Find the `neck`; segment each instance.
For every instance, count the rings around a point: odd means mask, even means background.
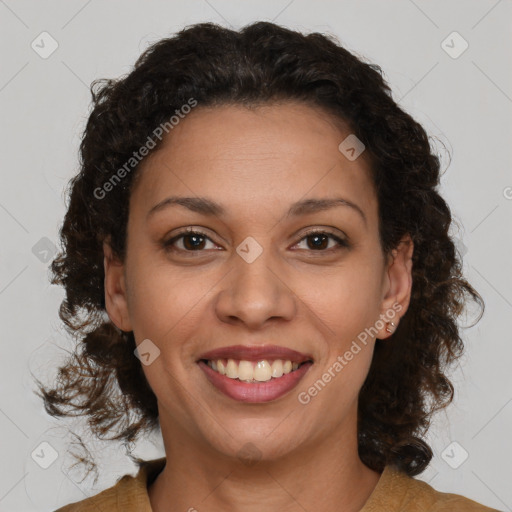
[[[167,461],[166,466],[149,488],[149,495],[153,512],[191,511],[258,512],[262,510],[288,512],[310,510],[359,512],[377,484],[381,475],[363,464],[357,453],[357,430],[341,429],[341,434],[299,448],[277,459],[267,460],[242,460],[236,457],[230,457],[183,431],[174,423],[160,417]]]

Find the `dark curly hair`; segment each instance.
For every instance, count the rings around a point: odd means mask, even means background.
[[[370,370],[358,397],[358,440],[360,460],[379,473],[390,463],[412,476],[422,473],[432,458],[432,450],[422,438],[429,426],[432,414],[452,402],[454,391],[446,370],[464,351],[457,321],[470,298],[484,311],[483,299],[463,277],[461,259],[449,231],[453,219],[449,208],[437,190],[440,178],[440,159],[433,152],[426,131],[392,99],[391,89],[383,79],[381,69],[344,49],[333,36],[317,33],[303,34],[266,22],[256,22],[235,32],[212,23],[195,24],[153,44],[140,56],[131,72],[117,80],[95,80],[91,86],[93,105],[80,146],[80,171],[69,183],[69,204],[60,233],[62,249],[52,263],[52,283],[64,286],[66,294],[58,314],[76,340],[76,346],[51,387],[38,384],[47,412],[55,416],[86,415],[92,432],[99,437],[129,442],[158,426],[157,401],[134,354],[135,344],[133,332],[122,332],[106,316],[104,290],[103,241],[109,239],[115,255],[124,261],[129,196],[140,169],[138,165],[109,192],[108,200],[98,199],[97,192],[145,143],[151,133],[193,97],[200,106],[243,105],[249,107],[276,101],[297,101],[307,103],[345,124],[365,145],[378,200],[380,243],[384,254],[389,254],[408,233],[414,243],[411,301],[408,308],[390,342],[376,344]]]

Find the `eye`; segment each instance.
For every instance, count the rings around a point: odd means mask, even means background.
[[[199,252],[205,249],[209,249],[206,246],[208,241],[215,245],[207,235],[200,231],[190,229],[177,235],[167,241],[163,242],[163,246],[167,249],[175,249],[188,252]],[[215,248],[214,246],[209,248]]]
[[[304,241],[306,241],[306,250],[312,250],[318,252],[326,252],[339,249],[343,247],[349,247],[349,243],[344,239],[332,233],[320,230],[309,231],[299,242],[298,245]],[[330,240],[335,241],[334,247],[329,245]]]

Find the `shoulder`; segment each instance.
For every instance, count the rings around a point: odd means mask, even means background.
[[[434,512],[500,512],[496,509],[490,508],[473,500],[457,494],[440,492],[425,482],[412,477],[392,466],[386,466],[377,485],[367,501],[361,512]]]
[[[96,512],[100,510],[104,512],[111,512],[120,511],[127,512],[131,511],[144,512],[151,512],[151,508],[147,489],[148,481],[152,480],[163,468],[165,464],[165,458],[150,461],[146,461],[141,464],[138,472],[136,476],[127,475],[123,476],[115,485],[93,496],[78,502],[67,505],[54,512]]]

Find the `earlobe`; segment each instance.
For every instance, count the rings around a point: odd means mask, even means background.
[[[412,257],[414,249],[414,244],[409,234],[402,238],[397,248],[393,250],[386,271],[389,287],[383,299],[381,317],[384,319],[385,325],[378,337],[382,339],[390,337],[398,327],[400,319],[405,313],[409,306],[412,288]]]
[[[110,239],[103,241],[104,263],[104,269],[105,277],[104,281],[105,299],[106,310],[112,322],[122,331],[129,332],[133,330],[131,324],[128,309],[126,294],[126,287],[123,262],[114,256],[110,243]]]

